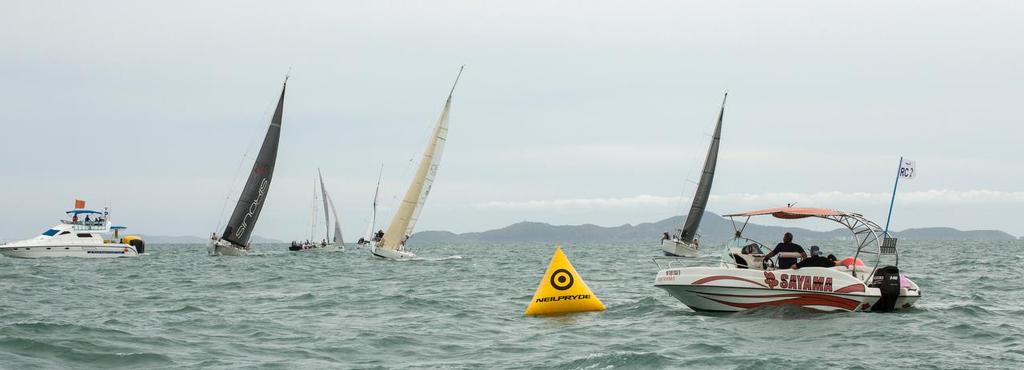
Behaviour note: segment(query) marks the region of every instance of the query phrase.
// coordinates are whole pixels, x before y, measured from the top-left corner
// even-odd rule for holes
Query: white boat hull
[[[681,257],[699,257],[699,250],[697,245],[680,241],[675,239],[662,239],[662,245],[663,251],[666,256]]]
[[[858,278],[834,268],[807,268],[796,270],[781,270],[767,271],[746,269],[699,267],[661,269],[655,281],[655,286],[664,289],[675,298],[694,310],[736,312],[755,308],[785,305],[793,305],[821,311],[867,311],[879,301],[882,292],[877,288],[868,287]],[[920,295],[917,285],[907,281],[913,286],[900,289],[900,294],[895,303],[896,310],[912,307]]]
[[[134,247],[122,244],[106,244],[102,245],[57,245],[35,246],[0,246],[0,254],[8,257],[17,258],[39,258],[62,257],[96,258],[136,257],[139,255]]]
[[[248,248],[241,248],[231,243],[221,239],[216,240],[211,240],[208,244],[208,249],[211,256],[246,256],[250,253]]]
[[[379,248],[375,246],[370,250],[373,256],[385,259],[394,260],[408,260],[412,259],[416,257],[416,255],[410,252],[399,250],[394,250]]]

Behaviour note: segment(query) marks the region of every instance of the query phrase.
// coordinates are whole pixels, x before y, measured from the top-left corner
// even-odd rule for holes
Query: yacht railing
[[[690,267],[685,263],[694,260],[680,257],[674,257],[664,256],[662,257],[655,257],[652,259],[655,264],[658,265],[659,269],[677,268],[684,267]]]
[[[108,229],[107,221],[81,221],[75,222],[67,220],[61,220],[61,223],[67,225],[71,225],[73,230],[80,231],[102,231]]]

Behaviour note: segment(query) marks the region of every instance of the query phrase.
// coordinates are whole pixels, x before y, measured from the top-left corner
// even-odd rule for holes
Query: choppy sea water
[[[285,246],[257,246],[257,255],[242,258],[209,257],[201,245],[151,245],[142,258],[101,260],[61,259],[20,260],[0,257],[0,368],[508,368],[706,368],[729,369],[811,368],[1020,368],[1024,362],[1024,242],[902,242],[901,269],[921,286],[924,294],[914,310],[898,313],[815,313],[784,307],[729,314],[697,314],[653,285],[657,245],[564,245],[564,251],[608,311],[549,317],[522,316],[554,250],[554,245],[429,245],[413,248],[424,260],[401,262],[374,260],[364,249],[330,253],[285,251]],[[693,263],[717,264],[717,250]]]

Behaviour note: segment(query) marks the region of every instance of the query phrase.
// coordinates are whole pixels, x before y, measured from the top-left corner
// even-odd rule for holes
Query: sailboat
[[[322,174],[318,168],[319,186],[320,190],[325,220],[325,236],[319,244],[315,240],[316,226],[317,182],[314,182],[313,193],[313,211],[311,225],[310,238],[305,241],[293,242],[288,249],[292,251],[319,250],[344,250],[344,243],[341,231],[340,224],[334,204],[332,199],[326,190],[323,179]],[[331,229],[328,227],[331,223],[332,214],[334,221],[333,230],[334,234],[332,239],[331,235]]]
[[[369,222],[365,235],[357,241],[357,246],[368,246],[380,239],[375,236],[374,229],[376,226],[376,215],[379,198],[380,189],[382,177],[383,164],[382,163],[379,173],[378,179],[373,198]],[[382,233],[379,237],[383,237]]]
[[[285,78],[277,105],[260,150],[230,218],[222,234],[213,233],[208,243],[210,255],[235,256],[247,256],[251,249],[249,243],[252,233],[266,200],[268,193],[276,162],[282,120],[284,99],[288,77]]]
[[[697,257],[699,252],[699,237],[697,232],[707,204],[712,185],[716,166],[726,99],[728,94],[726,93],[724,97],[713,135],[704,164],[701,177],[691,204],[689,212],[681,228],[671,235],[667,231],[663,234],[661,242],[663,251],[666,256],[687,257]]]
[[[405,249],[406,242],[411,235],[433,184],[439,165],[448,131],[448,121],[453,93],[463,69],[461,66],[459,72],[452,87],[440,116],[433,130],[414,177],[398,209],[383,236],[370,250],[373,255],[382,258],[396,260],[404,260],[414,258],[414,254]]]

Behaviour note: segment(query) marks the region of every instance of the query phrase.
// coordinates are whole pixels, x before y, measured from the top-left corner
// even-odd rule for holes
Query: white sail
[[[322,194],[324,213],[325,221],[324,225],[325,231],[325,239],[323,240],[329,241],[331,240],[330,235],[330,231],[329,227],[330,223],[330,216],[328,212],[329,211],[328,207],[329,197],[325,188],[323,178],[319,168],[318,167],[318,172],[319,182]],[[337,218],[335,213],[335,220],[337,225]],[[336,235],[337,238],[337,232]]]
[[[324,196],[327,200],[330,206],[331,211],[334,219],[334,235],[333,240],[329,239],[332,244],[339,245],[344,245],[344,242],[340,225],[339,219],[332,198],[324,190]]]
[[[458,81],[458,76],[447,99],[440,117],[434,129],[412,181],[379,246],[384,249],[399,250],[403,247],[406,239],[411,236],[417,220],[429,193],[437,171],[442,154],[448,131],[448,117],[455,85]],[[463,70],[460,68],[459,76]]]

